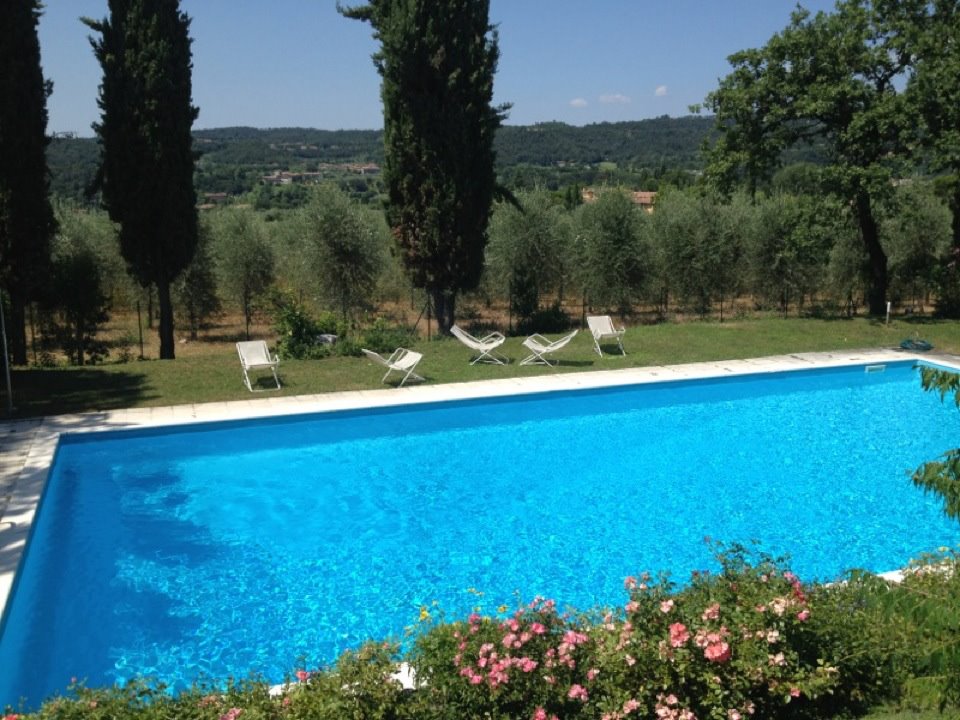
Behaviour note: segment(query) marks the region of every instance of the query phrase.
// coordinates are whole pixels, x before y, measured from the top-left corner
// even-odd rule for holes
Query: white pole
[[[5,320],[3,310],[3,294],[0,292],[0,335],[2,335],[2,341],[3,359],[5,370],[7,398],[6,407],[8,416],[12,416],[13,412],[12,389],[10,371],[10,362],[7,345],[7,340],[5,326]]]
[[[888,326],[890,322],[891,306],[891,301],[887,301],[886,306],[886,323]]]

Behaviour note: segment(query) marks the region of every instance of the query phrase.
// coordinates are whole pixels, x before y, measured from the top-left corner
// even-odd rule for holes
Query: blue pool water
[[[26,696],[31,704],[80,677],[97,686],[146,674],[174,685],[257,672],[275,682],[297,667],[313,667],[368,638],[398,637],[434,599],[453,617],[481,604],[486,611],[540,594],[580,608],[623,603],[622,578],[643,571],[669,570],[678,579],[713,564],[704,535],[728,542],[758,540],[763,551],[791,554],[793,569],[803,578],[834,578],[851,566],[880,571],[897,568],[922,551],[960,542],[960,528],[943,517],[939,501],[913,488],[908,471],[960,443],[960,412],[919,388],[917,372],[905,362],[868,375],[863,367],[528,396],[150,431],[116,432],[63,438],[0,638],[0,706]]]

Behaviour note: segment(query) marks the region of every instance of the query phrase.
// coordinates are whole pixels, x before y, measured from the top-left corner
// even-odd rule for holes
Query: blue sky
[[[499,24],[501,59],[495,85],[495,102],[513,104],[508,124],[528,124],[555,120],[577,125],[689,114],[688,107],[702,99],[730,69],[726,57],[739,49],[759,46],[788,23],[794,0],[491,0],[491,22]],[[377,128],[382,126],[378,77],[369,56],[376,50],[368,25],[340,17],[332,0],[183,0],[182,7],[193,18],[194,102],[201,108],[196,128],[247,125],[256,127]],[[98,114],[96,98],[100,72],[79,16],[104,17],[108,0],[48,0],[39,28],[44,75],[55,83],[49,103],[49,132],[73,131],[88,137]],[[805,0],[802,5],[813,11],[831,9],[834,0]]]

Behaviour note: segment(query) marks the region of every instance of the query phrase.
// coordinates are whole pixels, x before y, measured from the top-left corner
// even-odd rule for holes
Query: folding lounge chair
[[[522,345],[531,351],[532,354],[520,361],[520,365],[541,364],[553,365],[546,356],[561,349],[567,345],[573,338],[577,334],[578,330],[573,331],[557,340],[552,342],[541,335],[535,334],[529,337],[523,341]]]
[[[388,368],[387,372],[381,380],[385,383],[389,375],[395,371],[404,375],[397,387],[402,387],[407,380],[411,378],[422,381],[425,379],[413,372],[422,358],[422,354],[402,348],[397,348],[387,359],[373,351],[361,348],[362,352],[373,361]]]
[[[251,382],[250,373],[252,371],[269,369],[272,373],[277,389],[281,387],[277,374],[277,369],[279,362],[278,357],[270,355],[266,341],[254,341],[238,342],[236,345],[242,368],[244,381],[247,388],[252,392],[270,390],[274,388],[263,388],[259,390],[255,390]]]
[[[471,365],[481,362],[504,365],[507,360],[505,357],[493,352],[505,342],[505,337],[500,332],[493,332],[481,339],[476,338],[454,324],[451,329],[451,333],[466,346],[479,354],[471,363]]]
[[[622,339],[625,333],[625,328],[618,329],[614,327],[612,319],[608,314],[604,316],[587,316],[587,323],[593,338],[596,352],[602,357],[601,342],[605,340],[615,340],[622,354],[626,355],[625,351],[622,344]]]

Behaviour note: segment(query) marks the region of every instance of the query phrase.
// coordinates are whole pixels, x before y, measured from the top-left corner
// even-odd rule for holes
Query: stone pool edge
[[[897,349],[871,349],[837,352],[813,352],[758,358],[571,373],[493,380],[278,397],[260,397],[242,400],[150,408],[138,408],[47,417],[36,419],[0,423],[0,613],[2,619],[61,434],[185,425],[200,423],[436,402],[497,397],[563,390],[586,389],[681,380],[688,380],[903,361],[926,361],[960,370],[960,356],[934,353],[921,355]]]

